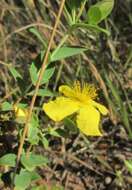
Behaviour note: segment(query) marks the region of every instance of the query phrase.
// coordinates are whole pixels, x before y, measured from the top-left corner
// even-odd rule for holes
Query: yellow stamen
[[[79,81],[75,81],[75,82],[72,88],[74,93],[74,98],[82,102],[88,102],[90,100],[94,100],[97,96],[97,91],[95,87],[94,86],[87,83],[83,83],[82,86]]]

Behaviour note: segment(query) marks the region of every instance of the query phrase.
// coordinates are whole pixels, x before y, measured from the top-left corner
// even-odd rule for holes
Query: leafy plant
[[[59,43],[57,45],[49,46],[47,38],[43,36],[42,32],[39,31],[36,26],[31,26],[27,27],[27,31],[32,35],[36,37],[35,40],[42,44],[37,57],[28,65],[28,69],[26,70],[27,80],[26,82],[25,79],[14,66],[8,67],[8,69],[12,76],[18,84],[18,89],[17,93],[12,95],[11,104],[8,100],[1,103],[1,111],[5,112],[9,111],[12,112],[12,119],[17,130],[18,134],[18,141],[17,145],[19,146],[18,153],[8,153],[0,158],[0,165],[4,166],[13,167],[14,171],[11,170],[11,180],[16,190],[25,190],[29,188],[32,190],[48,189],[46,185],[36,186],[35,181],[42,179],[38,172],[37,168],[46,167],[50,160],[44,154],[43,156],[38,154],[34,151],[34,147],[42,145],[45,149],[49,149],[49,137],[59,138],[64,137],[65,130],[62,129],[63,133],[60,133],[57,127],[52,127],[47,121],[46,116],[42,115],[42,104],[45,97],[51,98],[57,95],[54,91],[49,90],[50,82],[55,83],[54,79],[59,67],[56,67],[57,63],[68,58],[74,57],[75,58],[87,52],[88,46],[77,44],[70,44],[68,40],[78,32],[78,28],[82,33],[87,34],[87,32],[92,33],[92,38],[96,37],[100,32],[107,36],[111,34],[108,29],[104,28],[99,24],[109,16],[113,8],[114,4],[114,0],[103,0],[89,7],[88,11],[86,10],[85,5],[88,0],[67,0],[64,9],[64,15],[67,25],[64,36],[61,34],[58,39]],[[84,113],[85,117],[81,116],[80,120],[82,129],[87,118],[87,114],[92,116],[88,119],[91,121],[95,120],[94,116],[96,116],[97,121],[95,126],[97,128],[94,132],[95,135],[101,134],[98,130],[97,125],[99,121],[99,111],[104,114],[107,114],[107,109],[91,99],[96,97],[96,89],[94,92],[93,88],[86,85],[82,86],[77,84],[74,90],[69,87],[69,89],[73,92],[74,96],[69,93],[71,96],[68,100],[74,104],[77,97],[76,104],[77,102],[81,110],[81,102],[84,108],[86,107],[84,100],[91,100],[90,107],[86,108]],[[116,101],[119,105],[120,109],[124,115],[124,124],[130,125],[126,116],[126,111],[116,90],[110,82],[108,77],[106,76],[107,83]],[[51,183],[51,190],[61,190],[64,188]],[[73,127],[74,123],[69,120],[65,120],[65,124]],[[21,84],[19,87],[19,81],[21,81],[25,88],[21,91]],[[54,32],[54,29],[46,25],[47,28]],[[51,115],[53,114],[54,106],[50,111]],[[90,98],[86,99],[86,92]],[[90,109],[95,113],[91,115]],[[89,134],[87,129],[85,133],[85,134]],[[43,13],[40,7],[40,14]],[[64,94],[69,92],[64,90]],[[39,56],[39,65],[37,59]],[[84,10],[86,14],[82,14]],[[79,96],[75,96],[77,92]],[[92,130],[90,134],[94,134]],[[42,74],[41,80],[39,81],[41,75]],[[36,97],[38,101],[35,102]],[[80,96],[82,97],[80,102]]]
[[[93,24],[97,25],[98,24],[103,20],[107,18],[107,17],[111,12],[113,8],[114,4],[114,0],[103,0],[96,3],[96,4],[91,6],[88,11],[88,22],[89,24]]]

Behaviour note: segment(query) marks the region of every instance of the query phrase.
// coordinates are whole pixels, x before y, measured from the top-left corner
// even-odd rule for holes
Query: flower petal
[[[16,117],[26,117],[27,113],[27,110],[22,109],[20,108],[16,108],[14,109]]]
[[[73,92],[74,94],[73,89],[66,85],[61,85],[59,88],[59,92],[60,92],[66,96],[67,97],[73,97]]]
[[[52,101],[48,102],[50,103],[46,103],[43,105],[43,109],[48,116],[53,120],[55,121],[59,121],[65,118],[65,117],[70,115],[77,111],[80,107],[79,103],[76,102],[68,98],[62,97],[58,97],[56,100]]]
[[[104,106],[101,104],[94,101],[92,101],[92,105],[96,107],[97,109],[98,107],[98,109],[103,115],[107,115],[108,113],[108,109]]]
[[[15,120],[19,123],[25,123],[26,118],[28,114],[28,109],[26,108],[24,109],[23,107],[23,109],[16,106],[13,106],[14,111],[16,119]]]
[[[81,131],[83,133],[86,135],[95,136],[100,136],[102,135],[99,129],[100,113],[92,106],[86,106],[82,108],[81,108],[78,115],[77,116],[77,123],[78,127]]]

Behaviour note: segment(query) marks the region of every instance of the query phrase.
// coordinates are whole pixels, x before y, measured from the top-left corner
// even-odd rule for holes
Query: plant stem
[[[18,150],[16,165],[15,171],[14,174],[14,180],[15,178],[15,174],[17,170],[17,169],[20,159],[22,152],[23,147],[25,140],[26,134],[27,136],[28,126],[30,125],[28,125],[31,119],[32,113],[34,106],[37,95],[39,88],[42,77],[47,65],[49,55],[52,43],[53,42],[57,27],[59,23],[60,17],[62,13],[65,2],[65,0],[62,0],[60,6],[58,14],[56,20],[51,36],[48,46],[43,62],[40,72],[36,85],[33,97],[32,98],[31,103],[29,108],[29,112],[27,116],[23,132],[20,142],[20,144]]]

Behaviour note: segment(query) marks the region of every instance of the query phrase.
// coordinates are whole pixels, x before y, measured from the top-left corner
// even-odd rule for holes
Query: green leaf
[[[55,67],[51,68],[47,68],[44,72],[41,82],[41,85],[47,83],[52,76],[55,70]]]
[[[41,177],[37,172],[33,171],[28,173],[32,174],[31,175],[31,180],[34,181],[41,179]]]
[[[18,102],[17,107],[23,109],[27,108],[28,104],[23,103],[19,103]]]
[[[11,67],[13,66],[9,67],[9,70],[16,81],[17,78],[21,78],[22,80],[22,77],[20,73],[13,67]]]
[[[46,97],[53,97],[54,95],[50,90],[44,89],[39,89],[37,95],[37,96]],[[27,95],[32,96],[33,95],[35,91],[34,90],[32,91],[27,94]]]
[[[23,154],[21,158],[21,162],[24,167],[29,171],[32,171],[38,166],[46,165],[48,163],[48,159],[46,157],[39,155],[35,155],[37,154],[30,153],[27,158],[27,155]]]
[[[2,111],[8,111],[12,110],[12,104],[8,102],[3,102],[1,106]]]
[[[29,27],[29,31],[37,37],[40,42],[44,45],[46,45],[44,39],[43,39],[41,34],[40,33],[35,27],[31,27],[30,29]]]
[[[49,146],[49,142],[46,137],[41,137],[41,139],[40,139],[45,149],[47,149]]]
[[[96,24],[94,25],[98,24],[108,16],[111,12],[113,8],[114,4],[114,0],[103,0],[99,2],[89,8],[88,13],[88,20],[89,24]]]
[[[61,60],[65,58],[69,58],[68,57],[76,55],[81,53],[87,50],[86,48],[82,48],[72,47],[61,47],[61,48],[56,51],[56,49],[51,55],[51,60],[52,62],[55,61]]]
[[[37,145],[39,141],[39,135],[38,137],[39,129],[38,130],[39,123],[37,115],[33,114],[31,120],[29,124],[28,137],[28,141],[33,145]]]
[[[126,160],[124,161],[126,166],[130,173],[132,173],[132,160]]]
[[[30,75],[31,80],[33,85],[37,85],[36,84],[38,77],[38,72],[36,67],[34,63],[32,63],[29,69]]]
[[[15,190],[25,190],[31,183],[31,173],[27,171],[24,171],[22,170],[19,175],[16,175],[15,180]]]
[[[37,128],[32,127],[32,125],[30,125],[29,127],[28,138],[28,142],[29,140],[30,144],[35,145],[37,145],[39,141],[39,136],[38,135],[39,129]]]
[[[16,175],[15,180],[15,190],[25,190],[31,183],[33,181],[41,179],[40,175],[38,174],[34,171],[30,172],[23,169],[20,171],[20,174]]]
[[[0,160],[0,165],[8,166],[13,167],[16,165],[16,155],[11,153],[9,154],[7,154],[1,157]]]
[[[48,128],[48,133],[53,136],[57,137],[61,137],[59,133],[57,132],[58,131],[51,127]]]
[[[31,80],[33,85],[36,85],[37,79],[38,81],[39,71],[37,69],[37,68],[34,63],[32,63],[29,69]],[[44,72],[43,76],[41,80],[41,85],[47,83],[52,76],[55,70],[55,67],[51,68],[47,68]]]

